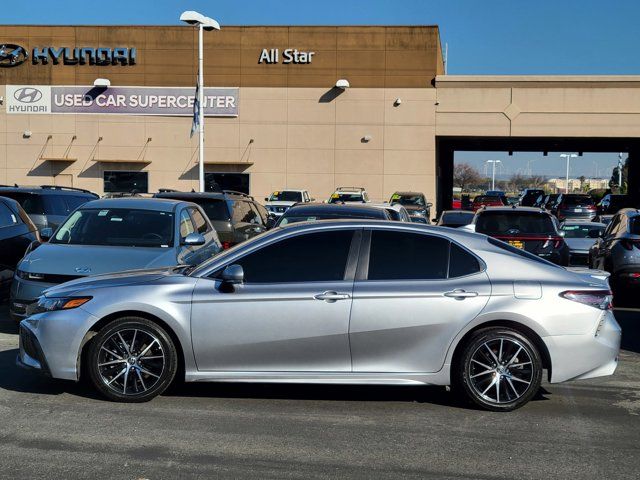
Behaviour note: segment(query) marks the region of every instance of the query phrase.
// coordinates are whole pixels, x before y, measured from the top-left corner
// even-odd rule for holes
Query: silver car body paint
[[[20,324],[34,334],[40,344],[53,378],[78,380],[81,346],[91,336],[90,329],[102,318],[134,312],[159,319],[175,336],[184,355],[186,381],[195,381],[414,384],[449,385],[453,353],[467,332],[490,322],[501,321],[532,330],[542,341],[551,361],[550,381],[554,382],[612,374],[617,364],[621,333],[612,313],[562,298],[559,293],[568,290],[608,290],[607,281],[584,271],[573,272],[542,261],[533,261],[511,253],[490,243],[486,236],[453,229],[394,222],[356,221],[328,221],[296,224],[271,231],[218,255],[186,276],[173,269],[96,276],[66,283],[46,291],[46,296],[92,296],[92,300],[77,309],[32,315]],[[444,281],[365,281],[284,285],[243,285],[236,293],[221,293],[218,280],[206,278],[245,254],[288,236],[343,228],[354,229],[388,229],[442,236],[451,239],[481,259],[481,273]],[[329,290],[348,294],[343,300],[331,302],[313,300],[314,295]],[[478,293],[475,297],[460,299],[442,295],[457,289]],[[38,368],[37,362],[20,349],[21,362]],[[542,295],[515,296],[519,289],[530,293],[532,282]]]

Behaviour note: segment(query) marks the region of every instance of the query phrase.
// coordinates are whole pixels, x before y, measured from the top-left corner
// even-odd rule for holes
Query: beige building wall
[[[239,94],[239,116],[235,118],[208,118],[205,123],[205,159],[207,172],[234,172],[250,174],[250,191],[258,199],[280,188],[307,188],[317,200],[326,199],[337,186],[364,186],[373,200],[385,200],[396,190],[422,190],[430,200],[435,196],[435,172],[436,90],[432,88],[351,88],[333,98],[326,88],[266,87],[241,87]],[[163,187],[187,190],[197,187],[198,136],[189,137],[192,118],[112,115],[8,115],[0,108],[0,184],[34,185],[55,184],[85,188],[103,194],[103,171],[110,170],[149,171],[149,191]],[[5,97],[5,86],[0,86],[0,96]]]
[[[556,137],[640,137],[640,76],[450,76],[436,76],[437,105],[436,118],[436,134],[440,136]]]

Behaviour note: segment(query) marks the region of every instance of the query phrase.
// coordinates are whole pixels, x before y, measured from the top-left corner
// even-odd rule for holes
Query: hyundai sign
[[[193,108],[195,88],[179,87],[118,87],[66,86],[6,85],[6,110],[8,114],[107,114],[140,115],[193,116]],[[234,117],[238,115],[238,88],[204,88],[204,116]]]

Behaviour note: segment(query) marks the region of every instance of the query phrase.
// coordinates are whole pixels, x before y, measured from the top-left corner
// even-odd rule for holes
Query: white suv
[[[358,203],[367,203],[371,202],[365,189],[361,187],[338,187],[328,201],[329,204],[355,202]]]
[[[316,199],[311,198],[307,190],[284,189],[275,191],[269,197],[265,197],[265,206],[269,212],[273,213],[275,216],[280,217],[293,205],[299,203],[308,203],[313,201]]]

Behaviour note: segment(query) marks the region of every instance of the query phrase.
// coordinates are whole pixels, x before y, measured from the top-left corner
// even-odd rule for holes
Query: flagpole
[[[204,104],[203,100],[204,96],[203,65],[203,26],[201,22],[199,25],[198,54],[198,71],[199,79],[198,98],[199,106],[198,110],[199,134],[199,192],[205,192],[204,169]]]

